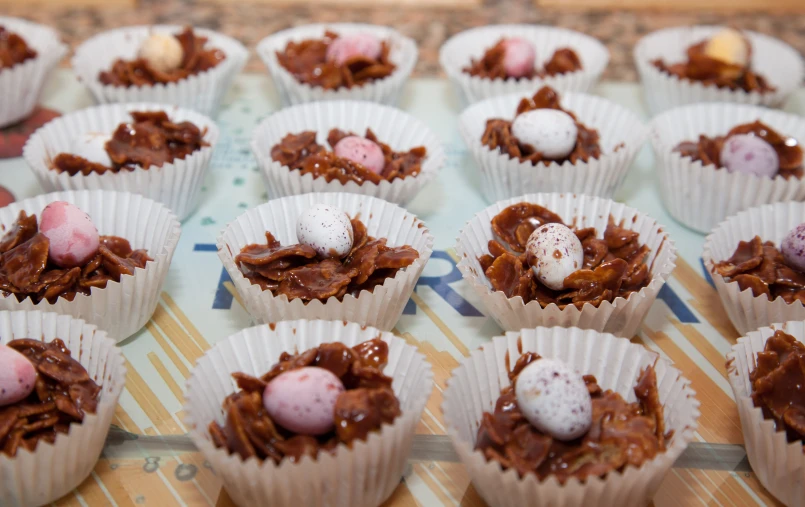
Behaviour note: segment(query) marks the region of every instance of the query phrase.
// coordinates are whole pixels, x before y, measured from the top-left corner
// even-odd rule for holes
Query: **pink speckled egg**
[[[549,223],[541,226],[534,230],[527,241],[526,247],[527,259],[536,277],[546,286],[554,290],[560,290],[564,288],[564,281],[567,276],[583,267],[583,248],[581,242],[573,231],[565,225],[556,223]]]
[[[336,156],[348,159],[365,167],[371,171],[377,174],[381,173],[385,166],[385,158],[381,147],[376,143],[366,138],[355,136],[347,136],[339,141],[334,148]]]
[[[273,379],[267,386],[263,395],[263,401],[266,411],[277,424],[294,433],[314,436],[326,433],[332,429],[334,424],[334,408],[338,397],[345,389],[340,379],[330,371],[319,367],[305,367],[285,372]]]
[[[328,46],[326,53],[326,59],[331,62],[337,65],[343,65],[348,61],[353,58],[362,56],[367,58],[376,59],[380,57],[382,50],[382,44],[380,40],[373,35],[366,33],[359,33],[355,34],[344,35],[337,38]]]
[[[33,391],[37,375],[34,365],[22,354],[15,350],[5,345],[0,344],[0,406],[4,406],[12,404],[24,399]]]
[[[505,51],[503,59],[503,63],[506,74],[510,77],[518,78],[530,75],[534,70],[536,58],[536,51],[533,45],[528,40],[518,37],[504,39],[504,47]]]
[[[802,223],[788,233],[782,242],[781,249],[786,263],[790,266],[802,272],[805,272],[805,223]]]
[[[767,142],[757,136],[744,134],[730,136],[725,142],[720,153],[721,163],[730,173],[737,172],[750,174],[761,177],[773,177],[779,172],[779,157],[774,148]]]
[[[49,258],[55,264],[63,268],[70,268],[84,265],[91,258],[97,253],[99,246],[99,233],[89,216],[79,208],[69,203],[61,201],[57,201],[48,205],[41,214],[39,229],[50,241]]]

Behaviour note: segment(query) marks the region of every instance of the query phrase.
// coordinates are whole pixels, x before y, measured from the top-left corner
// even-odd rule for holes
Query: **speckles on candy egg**
[[[26,398],[34,389],[37,375],[35,367],[24,355],[13,349],[5,345],[0,345],[0,406],[10,405]]]
[[[786,263],[791,267],[801,272],[805,272],[805,223],[802,223],[789,232],[783,240],[781,246],[781,250]]]
[[[578,134],[578,129],[574,119],[568,114],[562,111],[551,109],[537,109],[517,115],[512,124],[512,133],[521,144],[529,145],[548,159],[557,160],[565,158],[574,150]]]
[[[737,172],[749,174],[761,177],[773,177],[779,172],[779,157],[772,145],[757,136],[745,134],[737,134],[726,139],[720,153],[721,164],[731,173]]]
[[[374,173],[379,174],[382,172],[385,166],[385,157],[381,147],[376,143],[368,139],[356,136],[347,136],[342,139],[335,145],[334,150],[335,155],[339,157],[345,158],[363,166]]]
[[[344,258],[350,251],[353,244],[353,229],[349,216],[343,211],[337,207],[323,204],[316,204],[302,213],[298,218],[296,232],[299,243],[307,245],[316,250],[319,256],[323,258],[331,257]]]
[[[48,205],[42,212],[40,218],[40,232],[47,237],[50,243],[49,248],[49,258],[55,264],[63,268],[69,268],[82,266],[97,253],[100,243],[98,231],[89,216],[80,209],[72,204],[62,201],[57,201]]]
[[[340,379],[330,371],[319,367],[305,367],[285,372],[275,378],[266,386],[263,396],[263,402],[266,410],[275,423],[294,433],[314,436],[326,433],[332,429],[334,424],[334,408],[338,397],[345,389]]]
[[[546,286],[554,290],[560,290],[564,288],[564,281],[567,276],[583,267],[583,248],[579,239],[571,229],[564,225],[555,223],[543,225],[534,230],[530,236],[526,245],[526,252],[528,261],[537,279]]]

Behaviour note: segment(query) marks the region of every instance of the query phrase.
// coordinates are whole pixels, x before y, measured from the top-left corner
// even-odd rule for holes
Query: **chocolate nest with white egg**
[[[651,249],[639,242],[639,234],[615,223],[611,218],[602,239],[595,228],[576,229],[565,225],[558,215],[539,205],[524,202],[508,206],[492,219],[491,225],[495,238],[488,242],[489,254],[481,256],[478,260],[493,290],[503,292],[508,298],[521,297],[525,303],[536,300],[543,308],[555,303],[560,309],[572,304],[580,309],[586,304],[598,306],[605,301],[612,302],[617,298],[625,298],[647,286],[652,281],[647,259]]]
[[[22,63],[37,56],[37,52],[27,44],[25,40],[19,35],[7,29],[3,26],[0,26],[0,69],[7,69]]]
[[[582,63],[576,52],[570,48],[559,48],[552,55],[539,69],[536,65],[536,48],[528,40],[518,37],[503,38],[485,51],[482,57],[478,59],[472,59],[470,64],[461,70],[472,76],[488,79],[528,79],[549,77],[582,70]]]
[[[243,274],[250,282],[270,291],[276,296],[286,295],[289,300],[300,299],[306,302],[313,300],[325,301],[333,297],[339,300],[348,294],[358,297],[363,290],[369,292],[410,265],[420,257],[418,251],[410,246],[388,246],[385,238],[375,238],[368,235],[366,226],[357,216],[351,219],[341,210],[335,207],[319,204],[308,209],[300,215],[297,224],[297,244],[282,246],[270,232],[266,232],[266,244],[252,244],[245,246],[234,259]]]

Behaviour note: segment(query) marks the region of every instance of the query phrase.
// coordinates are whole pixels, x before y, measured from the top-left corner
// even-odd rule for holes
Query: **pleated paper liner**
[[[491,506],[512,506],[535,505],[555,507],[643,506],[648,504],[675,460],[680,456],[694,436],[699,415],[699,404],[688,380],[666,360],[642,346],[614,336],[576,328],[540,328],[526,329],[497,337],[463,359],[448,381],[442,406],[447,431],[461,460],[466,467],[476,489]],[[630,402],[636,401],[634,388],[641,371],[651,365],[655,365],[659,397],[664,410],[666,429],[674,431],[666,450],[639,467],[629,466],[622,472],[611,472],[603,478],[593,477],[582,483],[573,477],[562,486],[554,476],[540,482],[533,473],[521,478],[514,469],[503,470],[498,462],[488,461],[480,451],[474,450],[479,425],[484,412],[492,412],[502,388],[509,385],[508,372],[522,352],[536,352],[544,357],[562,360],[579,373],[594,375],[603,389],[613,389]]]
[[[391,105],[395,104],[418,59],[418,50],[414,41],[391,28],[377,25],[349,23],[329,23],[327,24],[310,24],[279,31],[261,40],[258,44],[256,50],[269,72],[284,104],[289,105],[328,100],[362,100]],[[390,43],[390,59],[397,67],[390,76],[355,87],[330,90],[300,82],[279,63],[276,53],[284,51],[288,43],[322,38],[327,30],[341,35],[364,33],[370,34]]]
[[[72,66],[79,80],[87,86],[98,103],[146,102],[168,104],[197,111],[215,117],[223,98],[236,76],[240,73],[248,57],[248,50],[237,40],[207,29],[193,28],[195,34],[208,38],[207,47],[220,49],[227,56],[217,66],[174,83],[127,87],[102,84],[99,79],[100,72],[109,70],[118,58],[129,60],[136,58],[140,46],[152,33],[179,34],[184,27],[177,25],[155,25],[151,26],[134,26],[105,31],[87,40],[78,47],[72,60]]]
[[[765,295],[755,297],[750,289],[742,291],[737,282],[729,282],[722,276],[714,272],[714,265],[720,262],[731,258],[740,241],[749,241],[759,235],[762,241],[771,241],[780,249],[782,241],[789,231],[805,221],[805,203],[797,202],[786,202],[767,205],[747,210],[730,217],[722,223],[706,238],[702,257],[706,269],[711,275],[724,307],[732,323],[741,334],[778,322],[805,320],[805,308],[801,302],[787,303],[779,297],[772,301]]]
[[[805,141],[805,118],[761,107],[724,103],[712,103],[686,106],[665,112],[652,120],[650,127],[650,137],[655,157],[660,191],[665,207],[674,218],[686,226],[699,232],[706,233],[729,216],[746,209],[768,203],[805,199],[805,179],[792,178],[787,180],[780,175],[773,178],[762,177],[741,173],[730,173],[725,169],[692,161],[691,157],[684,157],[674,150],[679,143],[685,141],[697,141],[702,134],[709,136],[725,135],[735,126],[760,120],[782,135]]]
[[[475,28],[458,33],[443,44],[439,52],[440,63],[464,104],[470,104],[493,97],[515,93],[532,94],[546,84],[561,92],[587,92],[595,85],[609,62],[609,51],[600,41],[582,33],[562,28],[536,25],[494,25]],[[557,49],[568,47],[574,50],[581,60],[582,67],[579,71],[541,78],[523,79],[487,79],[469,75],[461,70],[470,65],[472,59],[481,59],[485,52],[504,38],[521,37],[531,42],[535,47],[537,56],[536,67],[540,70]]]
[[[85,109],[59,117],[50,122],[35,132],[25,145],[23,155],[45,191],[101,189],[136,193],[165,204],[182,220],[188,217],[197,207],[204,178],[219,136],[219,131],[214,121],[205,116],[176,106],[144,103],[140,104],[109,104]],[[181,159],[177,159],[160,167],[139,168],[129,171],[70,175],[52,169],[52,161],[59,153],[70,153],[75,139],[85,133],[105,133],[112,134],[120,123],[131,122],[131,111],[165,111],[173,122],[190,121],[206,133],[202,139],[209,144]]]
[[[283,320],[308,319],[343,320],[376,327],[382,330],[391,330],[399,318],[432,251],[433,237],[423,222],[402,208],[382,200],[362,195],[342,193],[313,193],[276,199],[249,210],[227,225],[217,240],[218,253],[246,309],[256,322],[269,323]],[[305,303],[300,299],[289,301],[286,295],[275,297],[270,290],[263,290],[244,277],[234,260],[243,247],[250,244],[265,244],[265,233],[269,230],[282,245],[297,244],[296,227],[298,216],[313,205],[322,203],[338,207],[353,218],[358,217],[366,226],[370,236],[387,239],[387,246],[410,245],[418,251],[419,259],[370,292],[364,291],[357,297],[347,294],[340,301],[333,296],[325,302],[316,300]]]
[[[22,37],[28,45],[38,53],[36,57],[9,68],[0,69],[0,124],[0,128],[11,125],[28,117],[36,106],[46,79],[67,52],[67,46],[62,43],[56,31],[46,26],[17,18],[0,16],[0,25]]]
[[[550,193],[546,194],[530,194],[498,202],[475,215],[463,228],[457,240],[456,250],[460,260],[458,267],[465,279],[481,299],[488,314],[505,330],[516,330],[541,326],[576,327],[610,333],[629,338],[637,333],[640,325],[675,266],[676,248],[664,228],[653,219],[635,209],[607,199],[583,195]],[[578,228],[596,227],[598,239],[603,237],[610,218],[627,229],[638,232],[640,244],[651,248],[647,259],[651,280],[647,286],[626,298],[618,297],[611,303],[605,300],[598,307],[587,303],[580,311],[573,304],[561,309],[554,303],[542,308],[537,300],[525,303],[522,297],[507,298],[503,291],[494,291],[477,258],[489,253],[488,242],[494,238],[490,221],[507,206],[522,202],[538,204],[559,215],[565,223]]]
[[[153,261],[149,261],[143,269],[137,268],[134,275],[122,275],[120,282],[109,281],[104,289],[92,287],[90,295],[77,294],[72,302],[60,297],[53,305],[44,300],[35,305],[28,297],[20,303],[13,294],[0,297],[0,310],[38,310],[55,312],[83,319],[105,331],[115,341],[120,342],[135,333],[145,325],[155,310],[181,231],[179,221],[164,205],[135,194],[100,190],[61,191],[41,195],[13,203],[0,209],[0,224],[6,232],[16,220],[22,209],[29,215],[35,214],[39,218],[43,209],[50,203],[56,201],[65,201],[73,204],[89,214],[101,235],[115,235],[129,240],[133,249],[145,248]]]
[[[368,195],[402,205],[408,203],[424,186],[435,178],[445,161],[444,146],[427,126],[412,116],[398,109],[368,102],[356,101],[325,101],[289,107],[264,119],[257,127],[252,138],[251,147],[260,167],[269,196],[273,198],[312,192],[344,192]],[[317,131],[317,142],[331,150],[326,139],[332,127],[363,136],[369,127],[381,141],[396,151],[404,151],[422,145],[428,150],[419,175],[376,183],[366,182],[359,184],[351,181],[343,184],[337,180],[327,182],[324,177],[315,178],[310,174],[302,176],[300,170],[293,170],[272,159],[271,151],[287,134],[297,134],[307,131]]]
[[[652,116],[682,105],[705,102],[725,102],[772,107],[781,107],[804,80],[805,70],[801,56],[795,49],[778,39],[750,31],[743,31],[751,43],[751,69],[766,78],[776,91],[768,93],[750,92],[707,86],[700,82],[682,79],[661,71],[650,63],[659,58],[670,64],[687,61],[687,48],[711,37],[725,27],[718,26],[685,26],[656,31],[644,37],[638,42],[633,51],[635,63],[640,75],[645,101]]]
[[[805,322],[800,320],[783,323],[779,323],[750,332],[739,340],[727,357],[727,368],[728,378],[738,407],[747,455],[753,471],[762,485],[776,498],[789,507],[805,507],[805,454],[802,441],[788,443],[784,431],[776,431],[774,420],[764,418],[762,410],[754,405],[751,398],[752,388],[750,374],[757,367],[757,353],[764,350],[766,341],[778,330],[786,332],[801,342],[805,341]]]
[[[647,135],[647,129],[636,115],[627,109],[613,102],[586,94],[560,93],[562,107],[575,114],[580,122],[599,132],[602,154],[599,158],[573,164],[568,161],[561,164],[554,162],[547,166],[541,163],[536,165],[513,158],[497,149],[491,149],[481,143],[487,120],[494,118],[513,119],[518,105],[522,99],[533,95],[533,91],[529,93],[516,93],[484,100],[467,108],[459,117],[459,130],[480,171],[481,179],[481,191],[489,203],[529,193],[542,192],[561,192],[582,193],[610,198],[621,186],[637,153],[642,146]]]
[[[413,436],[432,387],[432,369],[415,347],[387,332],[353,323],[340,321],[296,320],[245,329],[217,344],[198,361],[187,383],[186,406],[186,423],[193,441],[222,480],[228,493],[238,505],[270,505],[274,507],[343,507],[380,505],[399,485],[410,450]],[[274,365],[282,352],[298,353],[328,342],[342,342],[349,347],[379,337],[389,345],[389,359],[383,373],[393,378],[392,388],[399,400],[402,413],[393,423],[384,425],[379,432],[371,433],[366,441],[357,441],[349,448],[342,444],[333,455],[322,451],[315,461],[306,456],[296,464],[286,460],[278,466],[270,459],[261,464],[254,457],[244,462],[239,456],[214,447],[207,428],[212,421],[225,422],[221,407],[224,398],[237,389],[230,375],[237,371],[260,377]]]
[[[126,371],[122,354],[105,332],[83,321],[64,315],[34,311],[0,311],[0,342],[5,343],[17,338],[30,338],[48,342],[59,337],[70,350],[72,357],[85,367],[90,377],[102,388],[96,414],[87,413],[81,424],[71,423],[68,434],[59,434],[53,444],[41,441],[33,452],[22,449],[12,458],[0,452],[0,504],[6,507],[26,507],[36,505],[50,504],[80,485],[92,471],[102,451],[125,380]]]

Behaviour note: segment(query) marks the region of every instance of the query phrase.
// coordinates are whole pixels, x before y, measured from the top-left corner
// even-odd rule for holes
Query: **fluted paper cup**
[[[515,93],[532,94],[543,86],[548,85],[560,92],[587,92],[595,85],[608,64],[610,56],[606,47],[597,39],[575,31],[557,27],[521,24],[517,25],[496,25],[474,28],[459,33],[445,42],[440,49],[440,63],[464,104],[470,104],[496,96]],[[472,59],[481,59],[486,51],[502,39],[510,37],[521,37],[531,42],[535,46],[537,57],[536,67],[541,69],[557,49],[568,47],[575,51],[581,60],[582,70],[543,78],[521,79],[490,79],[473,76],[461,70],[470,65]]]
[[[19,338],[30,338],[47,342],[59,337],[70,350],[72,355],[87,371],[90,377],[102,388],[96,412],[92,414],[87,413],[81,423],[72,423],[67,434],[59,434],[53,444],[41,440],[33,452],[21,448],[14,458],[0,453],[0,504],[7,507],[25,507],[50,504],[80,485],[92,471],[101,453],[125,382],[126,372],[121,351],[105,332],[83,321],[69,316],[37,311],[0,311],[0,341],[4,344]]]
[[[498,202],[478,213],[467,223],[458,236],[456,250],[460,260],[457,266],[465,279],[481,299],[488,314],[506,331],[545,326],[579,327],[631,338],[638,332],[640,325],[675,266],[676,248],[664,228],[653,219],[635,209],[607,199],[583,195],[550,193],[546,194],[530,194]],[[494,291],[479,262],[478,258],[489,253],[488,242],[495,238],[490,221],[507,206],[522,202],[528,202],[542,206],[560,216],[564,222],[579,228],[595,227],[598,239],[603,237],[610,218],[627,229],[638,232],[640,244],[648,246],[650,250],[647,259],[651,280],[647,286],[625,298],[619,297],[612,302],[606,301],[597,306],[586,304],[580,310],[571,304],[561,310],[555,303],[542,308],[536,299],[527,303],[520,296],[509,298],[501,291]]]
[[[44,84],[50,73],[58,64],[67,52],[67,46],[62,43],[56,31],[46,26],[17,18],[0,16],[0,25],[22,37],[28,45],[38,53],[35,57],[9,68],[0,69],[0,129],[27,118],[32,112],[38,101]]]
[[[390,331],[399,319],[420,275],[432,252],[433,237],[425,226],[416,216],[395,205],[379,199],[355,194],[337,193],[313,193],[276,199],[245,212],[223,230],[217,241],[218,253],[247,311],[257,322],[266,323],[297,319],[318,319],[352,321]],[[242,273],[235,262],[235,258],[247,244],[265,244],[265,233],[269,230],[282,245],[297,244],[296,225],[299,214],[316,204],[326,204],[338,207],[352,217],[358,217],[366,226],[369,235],[378,238],[386,238],[388,246],[411,245],[419,254],[419,258],[406,268],[402,269],[371,292],[362,291],[357,298],[347,293],[341,300],[331,296],[326,302],[314,300],[306,304],[300,298],[289,301],[286,295],[274,296],[270,290],[263,290],[249,281]]]
[[[248,50],[237,40],[207,29],[193,28],[195,33],[208,39],[207,46],[220,49],[227,57],[213,68],[173,83],[126,87],[101,84],[99,74],[110,69],[114,61],[120,58],[127,60],[135,59],[140,46],[152,33],[179,34],[184,27],[177,25],[155,25],[126,27],[103,32],[83,42],[76,50],[71,64],[79,80],[87,86],[98,103],[148,102],[175,105],[215,117],[224,96],[248,59]]]
[[[594,195],[610,198],[621,186],[637,153],[645,141],[647,130],[638,117],[629,110],[608,100],[584,94],[572,93],[561,93],[561,107],[575,114],[578,120],[589,128],[597,130],[600,136],[601,156],[586,162],[552,162],[547,166],[542,163],[534,165],[529,161],[523,162],[500,151],[483,145],[481,141],[488,119],[496,118],[513,119],[519,102],[530,94],[516,93],[479,102],[464,110],[459,119],[459,130],[480,171],[481,177],[481,191],[488,202],[494,202],[527,193],[544,192],[567,192]]]
[[[772,107],[781,107],[802,83],[805,76],[805,67],[801,56],[795,49],[778,39],[752,31],[742,31],[748,38],[752,47],[751,54],[751,67],[753,71],[765,77],[776,90],[768,93],[750,92],[705,85],[701,82],[678,78],[662,71],[650,63],[660,57],[668,64],[687,61],[687,48],[711,37],[724,28],[720,26],[685,26],[655,31],[642,38],[634,48],[634,60],[640,76],[645,100],[652,115],[682,105],[705,102],[725,102]]]
[[[445,161],[443,145],[427,126],[409,114],[395,108],[368,102],[354,101],[325,101],[289,107],[266,118],[258,126],[253,135],[251,147],[260,167],[269,196],[274,198],[313,192],[344,192],[368,195],[401,205],[408,203],[424,186],[435,178]],[[303,176],[299,170],[293,170],[272,159],[271,150],[288,134],[298,134],[304,131],[316,131],[318,143],[331,149],[327,143],[327,136],[332,127],[363,136],[367,128],[371,128],[381,142],[388,144],[394,151],[404,151],[422,145],[428,150],[419,175],[375,183],[367,181],[359,185],[352,181],[343,184],[337,180],[327,182],[324,177],[315,178],[310,173]]]
[[[345,23],[330,23],[304,25],[277,32],[261,40],[255,49],[271,75],[284,104],[290,105],[316,101],[335,100],[361,100],[393,105],[397,102],[403,87],[412,72],[418,58],[418,50],[414,40],[389,27],[367,24]],[[288,43],[322,38],[328,30],[340,35],[368,33],[390,43],[390,60],[397,66],[392,74],[385,78],[366,83],[360,86],[330,90],[300,82],[279,63],[276,53],[284,51]]]
[[[805,308],[801,302],[787,303],[780,297],[772,301],[765,295],[755,297],[751,289],[741,291],[737,282],[729,282],[714,271],[715,264],[731,258],[740,241],[749,241],[759,235],[762,241],[771,241],[779,248],[787,233],[805,221],[805,203],[797,202],[786,202],[767,205],[747,210],[730,217],[719,225],[706,238],[702,257],[707,270],[711,275],[724,307],[732,323],[741,334],[778,322],[805,320]]]
[[[463,359],[447,383],[442,408],[448,433],[478,492],[492,506],[511,506],[534,505],[560,507],[581,505],[595,507],[647,505],[659,487],[665,475],[693,438],[698,424],[699,404],[688,380],[666,360],[642,346],[612,335],[574,328],[540,328],[526,329],[497,337]],[[535,352],[546,358],[560,359],[582,375],[593,374],[603,390],[612,389],[629,402],[637,401],[634,388],[641,371],[654,364],[660,401],[664,410],[665,428],[674,433],[665,450],[639,467],[630,466],[621,472],[611,472],[604,477],[590,477],[584,483],[573,477],[562,486],[554,475],[540,482],[533,473],[521,478],[514,469],[504,470],[497,461],[487,461],[482,452],[474,450],[482,413],[493,411],[501,389],[510,385],[508,373],[523,352]]]
[[[387,332],[353,323],[338,321],[318,321],[298,320],[254,327],[238,332],[215,346],[198,361],[187,383],[186,406],[186,423],[193,441],[222,480],[228,493],[239,506],[270,505],[278,507],[330,507],[377,506],[389,497],[400,482],[410,450],[413,436],[432,388],[432,369],[415,347]],[[341,342],[350,347],[378,337],[389,345],[389,359],[383,373],[393,378],[392,388],[399,400],[402,413],[392,424],[385,424],[379,432],[371,433],[365,441],[355,441],[351,447],[340,445],[333,454],[321,452],[315,461],[306,455],[296,464],[287,459],[278,466],[271,459],[260,464],[255,458],[244,461],[237,455],[214,447],[207,428],[211,422],[224,423],[224,415],[221,408],[223,400],[237,389],[230,375],[237,371],[260,377],[274,365],[282,352],[298,353],[328,342]]]
[[[768,203],[805,199],[805,179],[792,178],[787,180],[779,175],[773,178],[763,177],[742,173],[730,173],[725,169],[697,162],[673,150],[682,141],[697,142],[701,133],[708,136],[725,135],[735,126],[760,120],[782,134],[805,142],[805,118],[761,107],[722,103],[685,106],[666,112],[652,119],[650,126],[650,138],[654,152],[661,196],[666,209],[673,217],[684,225],[699,232],[706,233],[729,216],[746,209]]]
[[[164,205],[135,194],[102,190],[82,190],[50,193],[19,201],[0,209],[0,224],[6,232],[23,209],[28,215],[36,214],[38,218],[43,210],[50,202],[64,201],[74,204],[89,215],[101,235],[114,235],[128,239],[134,249],[146,249],[151,260],[141,269],[136,267],[134,275],[122,275],[120,282],[109,281],[104,289],[93,287],[90,295],[77,294],[72,302],[60,297],[53,305],[44,299],[35,305],[28,297],[20,303],[13,294],[0,294],[0,310],[35,310],[50,311],[82,319],[102,329],[115,341],[120,342],[135,333],[145,325],[155,310],[181,231],[179,221]]]
[[[110,190],[136,193],[165,204],[182,220],[188,217],[197,207],[204,179],[219,133],[216,123],[207,117],[189,110],[170,105],[145,103],[141,104],[109,104],[85,109],[56,118],[36,131],[29,139],[24,148],[23,155],[45,192],[61,190]],[[59,153],[70,153],[75,139],[86,133],[113,133],[120,123],[131,121],[131,111],[165,111],[174,122],[190,121],[206,133],[202,139],[209,144],[181,159],[146,169],[139,167],[132,171],[108,172],[104,174],[93,173],[89,175],[61,173],[52,169],[52,161]]]
[[[800,320],[776,324],[758,329],[739,339],[727,356],[727,369],[728,377],[738,408],[747,455],[753,471],[767,491],[788,507],[805,507],[805,454],[802,441],[788,443],[785,432],[776,430],[774,420],[764,418],[761,408],[755,407],[751,398],[752,388],[750,373],[757,368],[757,353],[764,350],[766,342],[778,329],[791,335],[800,342],[805,341],[805,323]]]

